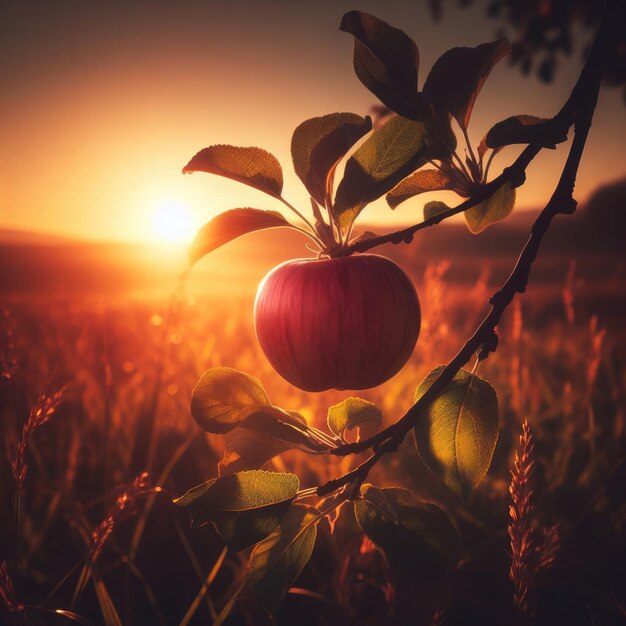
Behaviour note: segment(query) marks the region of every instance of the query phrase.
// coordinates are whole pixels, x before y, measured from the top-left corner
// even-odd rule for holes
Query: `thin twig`
[[[377,237],[365,240],[357,241],[337,251],[334,256],[338,257],[349,256],[355,253],[362,253],[386,243],[398,244],[411,242],[415,233],[428,227],[434,226],[451,217],[467,210],[491,197],[504,183],[509,182],[514,186],[520,186],[524,181],[526,168],[534,158],[543,148],[538,145],[530,145],[525,148],[512,165],[504,169],[500,175],[489,183],[483,186],[472,196],[458,205],[440,213],[415,225]]]

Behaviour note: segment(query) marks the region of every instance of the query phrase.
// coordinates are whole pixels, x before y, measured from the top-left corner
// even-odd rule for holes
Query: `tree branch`
[[[317,488],[317,495],[325,495],[353,481],[363,482],[371,468],[385,453],[396,451],[418,419],[423,408],[429,405],[453,379],[456,374],[471,358],[476,352],[481,360],[496,349],[498,340],[496,329],[502,315],[517,293],[525,292],[532,265],[536,257],[542,240],[554,217],[560,213],[569,214],[575,212],[576,204],[573,195],[577,174],[597,102],[610,23],[609,12],[605,11],[596,39],[580,76],[566,104],[552,121],[559,125],[570,118],[574,122],[574,136],[568,157],[554,192],[532,227],[530,235],[512,272],[499,291],[490,298],[491,310],[475,332],[421,397],[400,420],[372,437],[357,443],[344,445],[332,450],[332,454],[343,456],[364,451],[371,448],[375,451],[367,460],[354,470]],[[532,158],[541,150],[541,146],[531,145],[526,148],[516,163],[525,155],[524,159]],[[370,239],[362,244],[374,242]]]
[[[514,188],[523,185],[525,178],[525,170],[533,159],[543,148],[539,145],[530,145],[525,148],[512,165],[504,169],[502,173],[495,179],[479,189],[474,195],[461,203],[424,221],[401,230],[377,237],[355,242],[338,250],[333,256],[338,257],[350,256],[355,253],[362,253],[386,243],[398,244],[411,242],[415,233],[428,227],[436,225],[448,218],[465,211],[491,197],[504,183],[510,182]]]

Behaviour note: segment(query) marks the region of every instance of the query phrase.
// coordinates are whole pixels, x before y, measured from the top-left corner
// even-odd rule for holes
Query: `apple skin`
[[[281,264],[269,272],[259,286],[255,300],[254,315],[256,335],[263,351],[275,370],[289,382],[302,390],[316,392],[331,389],[367,389],[383,383],[397,373],[410,357],[419,335],[421,320],[420,304],[415,289],[407,275],[392,261],[381,255],[362,255],[318,260],[298,259]]]

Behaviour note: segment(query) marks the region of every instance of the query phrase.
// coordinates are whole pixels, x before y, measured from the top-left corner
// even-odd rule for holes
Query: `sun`
[[[163,242],[178,243],[190,241],[193,235],[194,228],[193,223],[192,216],[188,208],[181,202],[174,200],[168,200],[163,202],[153,211],[152,218],[152,231],[155,239]]]

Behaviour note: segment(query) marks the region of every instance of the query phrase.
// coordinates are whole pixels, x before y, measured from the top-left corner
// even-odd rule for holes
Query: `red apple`
[[[381,384],[398,372],[411,355],[419,335],[421,319],[419,300],[410,278],[393,262],[381,255],[362,255],[320,260],[298,259],[281,264],[268,273],[258,288],[254,313],[256,334],[263,351],[276,371],[292,384],[306,391],[322,391],[328,389],[365,389]]]

